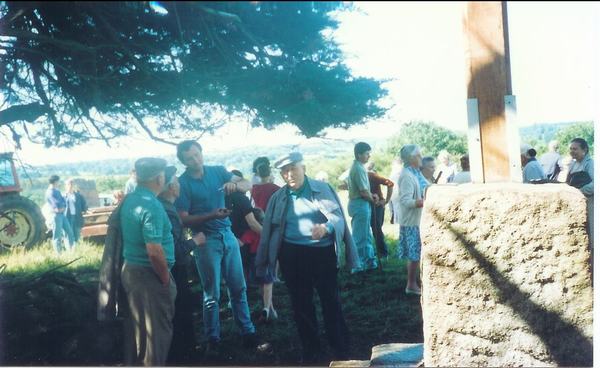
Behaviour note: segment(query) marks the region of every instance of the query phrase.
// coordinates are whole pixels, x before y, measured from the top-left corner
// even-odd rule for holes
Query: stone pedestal
[[[455,186],[435,186],[428,190],[421,224],[422,248],[422,304],[424,327],[424,366],[592,366],[593,294],[591,284],[591,262],[586,231],[586,201],[579,191],[564,184],[508,184],[470,184]]]

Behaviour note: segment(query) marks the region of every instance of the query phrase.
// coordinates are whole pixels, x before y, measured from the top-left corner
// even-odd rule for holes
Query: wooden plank
[[[86,226],[81,229],[81,237],[84,238],[95,236],[106,235],[107,233],[108,225],[106,224],[102,224],[100,225],[96,225]]]
[[[467,40],[467,86],[468,99],[477,99],[478,105],[481,138],[483,174],[483,182],[495,182],[510,181],[510,173],[504,97],[512,94],[511,88],[507,21],[506,2],[467,2],[464,17],[464,30]]]
[[[102,214],[98,214],[84,215],[84,226],[89,225],[102,224],[106,224],[108,221],[109,216],[110,218],[110,213],[104,213]]]

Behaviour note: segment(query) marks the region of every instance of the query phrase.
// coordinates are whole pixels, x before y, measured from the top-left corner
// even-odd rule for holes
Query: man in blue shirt
[[[265,215],[256,261],[257,275],[261,277],[274,272],[277,259],[280,263],[282,274],[289,291],[296,325],[302,345],[302,363],[309,364],[320,362],[321,348],[319,340],[318,325],[313,299],[314,290],[318,292],[322,308],[326,334],[337,360],[346,360],[348,353],[348,333],[342,310],[337,281],[337,274],[342,254],[346,255],[346,265],[350,270],[359,267],[360,263],[356,249],[346,222],[339,198],[329,184],[307,178],[300,153],[293,152],[276,161],[275,167],[281,169],[281,174],[287,185],[275,192],[269,201]],[[342,252],[342,242],[346,248]]]
[[[202,146],[197,141],[187,140],[177,145],[177,158],[186,166],[186,170],[180,177],[180,194],[175,205],[184,225],[192,230],[193,234],[204,232],[207,244],[192,251],[203,287],[203,317],[208,354],[218,353],[220,338],[219,306],[221,274],[224,278],[229,292],[234,319],[242,334],[244,347],[262,347],[258,343],[254,325],[251,320],[247,299],[245,282],[239,244],[231,229],[231,223],[228,217],[231,212],[225,208],[225,195],[235,191],[246,192],[252,187],[249,182],[229,172],[222,166],[210,166],[204,165]]]
[[[66,202],[59,189],[58,190],[60,179],[58,175],[52,175],[49,179],[49,186],[46,192],[45,197],[46,202],[50,207],[53,214],[53,232],[52,243],[55,250],[59,255],[62,251],[63,240],[68,244],[67,249],[70,250],[74,247],[75,242],[73,232],[65,214],[66,208]],[[63,231],[66,235],[66,239],[63,238]]]
[[[174,303],[176,295],[176,286],[170,271],[175,262],[174,242],[169,218],[157,196],[165,186],[165,173],[166,161],[158,158],[142,158],[136,161],[137,188],[125,198],[120,210],[120,221],[122,232],[123,255],[124,261],[121,274],[121,281],[126,294],[129,308],[127,326],[134,331],[126,337],[135,341],[125,341],[126,346],[134,346],[133,356],[126,355],[126,365],[160,366],[165,364],[171,341],[173,329]]]

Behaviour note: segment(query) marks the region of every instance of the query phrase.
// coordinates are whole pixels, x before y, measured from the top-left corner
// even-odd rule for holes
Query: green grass
[[[105,365],[122,363],[122,331],[119,323],[100,323],[95,320],[96,297],[98,270],[102,253],[102,246],[83,241],[74,251],[56,255],[49,242],[31,250],[18,249],[0,254],[0,265],[7,265],[0,275],[0,302],[2,306],[3,326],[7,336],[4,357],[0,356],[0,363],[11,365]],[[351,275],[345,270],[340,271],[339,280],[343,309],[351,337],[351,358],[365,360],[369,358],[373,345],[397,342],[423,342],[421,311],[419,298],[405,295],[403,291],[406,281],[406,267],[403,261],[391,257],[383,266],[383,270]],[[274,285],[274,304],[280,318],[268,324],[257,324],[257,332],[261,339],[272,343],[273,351],[258,355],[241,347],[241,339],[227,304],[227,294],[223,289],[221,305],[222,349],[219,360],[206,360],[202,353],[202,334],[201,289],[196,271],[192,270],[196,308],[195,323],[199,348],[195,361],[196,365],[278,366],[297,365],[300,352],[300,343],[292,316],[290,302],[285,284],[279,283]],[[258,289],[250,288],[247,294],[253,320],[256,324],[262,307],[262,299]],[[384,229],[391,254],[394,254],[398,228],[387,220]],[[316,294],[314,298],[323,334],[320,306]],[[327,365],[331,356],[325,355],[322,364]],[[328,350],[328,345],[323,335],[322,346]]]
[[[5,277],[34,275],[39,274],[69,263],[64,269],[73,272],[77,272],[83,269],[93,268],[98,269],[100,264],[103,248],[99,244],[86,241],[80,241],[72,251],[65,251],[58,255],[53,249],[50,241],[46,241],[32,249],[27,249],[20,247],[5,251],[0,254],[0,265],[5,264],[6,268],[3,273]]]

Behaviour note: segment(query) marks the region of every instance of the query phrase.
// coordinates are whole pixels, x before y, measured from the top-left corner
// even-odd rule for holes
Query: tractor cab
[[[12,156],[12,152],[6,153],[0,153],[0,193],[17,193],[21,191],[14,162]]]
[[[0,153],[0,248],[11,248],[20,246],[28,248],[36,244],[42,240],[46,232],[45,222],[39,207],[31,200],[20,195],[22,190],[14,162],[12,152]]]

